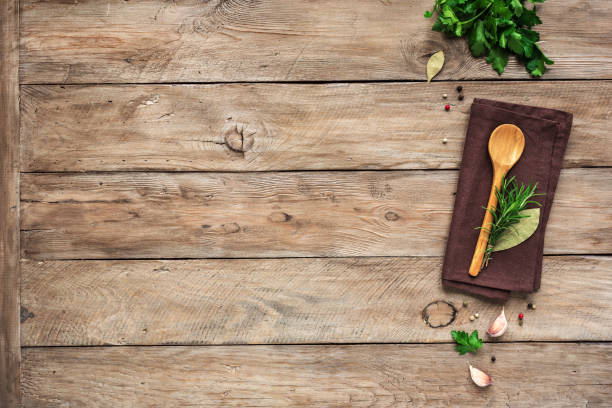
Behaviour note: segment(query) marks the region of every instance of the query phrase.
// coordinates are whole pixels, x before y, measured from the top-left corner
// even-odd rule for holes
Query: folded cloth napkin
[[[454,208],[446,250],[442,275],[444,287],[453,288],[478,296],[504,301],[509,297],[511,291],[532,292],[540,288],[545,229],[550,212],[572,124],[572,114],[561,111],[480,99],[475,99],[472,106],[464,148]],[[488,266],[475,278],[467,275],[479,233],[478,227],[482,224],[484,213],[483,207],[487,204],[491,186],[493,169],[488,153],[488,140],[493,130],[498,126],[507,123],[519,126],[525,136],[525,149],[520,159],[511,170],[509,176],[514,175],[519,183],[538,182],[537,193],[544,193],[535,200],[542,204],[538,229],[532,236],[522,243],[510,249],[494,253]]]

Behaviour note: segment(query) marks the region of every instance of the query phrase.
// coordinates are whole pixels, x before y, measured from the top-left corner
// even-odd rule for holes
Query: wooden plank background
[[[416,171],[368,172],[349,172],[211,173],[30,173],[22,175],[22,255],[30,259],[187,258],[330,256],[442,256],[452,213],[453,195],[456,187],[457,171]],[[548,254],[599,254],[612,252],[612,192],[609,186],[612,170],[606,169],[569,169],[562,172],[547,231],[544,251]],[[479,232],[474,229],[474,240]]]
[[[18,406],[20,397],[20,345],[19,294],[20,283],[19,260],[19,125],[18,39],[19,9],[17,0],[5,0],[0,3],[0,89],[0,406]]]
[[[83,0],[75,2],[22,0],[21,77],[22,83],[102,83],[236,81],[260,81],[423,80],[428,56],[441,49],[445,51],[447,61],[439,79],[482,79],[499,77],[484,60],[472,58],[465,40],[450,41],[431,31],[432,20],[423,18],[424,11],[431,8],[433,1],[367,0],[270,0],[264,1],[228,0],[167,2],[163,0],[132,1],[118,0]],[[543,24],[540,28],[543,50],[555,61],[554,69],[546,74],[546,79],[612,79],[612,45],[609,40],[611,13],[608,0],[554,0],[538,6]],[[524,68],[512,58],[502,79],[529,77]]]
[[[471,363],[487,370],[495,383],[488,390],[476,389],[468,374],[468,357],[457,357],[452,345],[272,346],[166,347],[137,347],[24,349],[24,402],[26,406],[60,407],[63,402],[75,407],[95,406],[112,407],[218,406],[283,407],[289,406],[368,407],[413,406],[441,407],[456,406],[606,406],[611,399],[612,349],[611,344],[533,343],[487,344],[478,355],[469,357]],[[496,363],[490,363],[491,354],[496,356]]]
[[[183,86],[22,86],[22,171],[116,171],[120,170],[217,171],[356,169],[454,169],[459,167],[470,107],[474,97],[494,99],[566,110],[575,114],[572,134],[564,161],[565,167],[612,166],[612,145],[609,141],[609,106],[612,82],[510,82],[501,87],[495,82],[478,82],[464,83],[465,100],[458,102],[455,89],[458,83],[413,83],[325,84],[238,84]],[[448,101],[452,106],[451,112],[444,112],[443,105]],[[451,95],[447,101],[442,100],[443,93]]]
[[[28,346],[137,345],[175,344],[264,344],[389,342],[449,342],[449,328],[433,329],[423,322],[422,311],[432,300],[445,300],[455,305],[457,313],[451,329],[484,332],[499,313],[502,306],[456,292],[443,290],[439,284],[442,257],[406,257],[402,258],[336,258],[243,260],[101,261],[27,261],[23,263],[22,303],[25,319],[22,325],[22,345]],[[612,318],[608,312],[612,296],[612,257],[590,256],[545,256],[543,274],[544,284],[538,292],[527,296],[517,295],[504,305],[512,328],[499,341],[611,341]],[[432,325],[447,323],[452,319],[452,308],[442,305],[429,308]],[[526,302],[537,304],[537,311],[527,311],[524,325],[517,325],[516,316],[525,310]],[[479,319],[472,322],[468,317],[479,312]]]
[[[556,63],[541,81],[532,80],[514,58],[501,78],[481,59],[472,58],[464,40],[449,40],[430,30],[432,22],[422,17],[431,0],[252,0],[173,1],[21,0],[20,70],[21,93],[21,326],[9,334],[23,342],[22,402],[24,407],[245,406],[607,406],[612,399],[611,307],[612,303],[612,155],[609,108],[612,85],[611,8],[608,0],[551,0],[539,5],[543,49]],[[484,331],[501,306],[440,287],[440,269],[472,98],[487,98],[566,110],[574,114],[574,124],[546,236],[542,289],[531,295],[516,294],[505,305],[511,328],[500,340],[487,342],[478,355],[458,356],[449,341],[450,329]],[[458,313],[450,326],[433,330],[423,320],[422,309],[436,299],[454,303]],[[423,83],[427,57],[442,48],[447,64],[433,84]],[[468,380],[467,359],[494,376],[494,387],[480,391]],[[430,320],[449,321],[448,306],[433,306]],[[18,395],[19,375],[11,377],[9,395]],[[458,101],[455,86],[462,84],[466,99]],[[523,326],[515,324],[518,312],[527,314]],[[17,28],[2,25],[3,39]],[[525,311],[528,301],[537,304],[537,311]]]

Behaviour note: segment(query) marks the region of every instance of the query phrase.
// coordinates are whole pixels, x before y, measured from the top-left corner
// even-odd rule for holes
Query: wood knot
[[[284,212],[272,212],[269,217],[270,221],[275,222],[287,222],[291,221],[293,217],[290,215]]]
[[[442,300],[438,300],[428,304],[422,311],[422,317],[424,322],[429,326],[433,328],[438,328],[445,327],[454,322],[457,314],[457,310],[452,303]]]
[[[236,233],[240,231],[240,227],[239,224],[235,223],[230,223],[226,224],[222,224],[222,226],[221,226],[226,233]]]
[[[30,312],[28,309],[23,306],[21,306],[20,309],[20,319],[21,323],[24,323],[27,319],[36,317],[35,316],[34,313]]]
[[[238,122],[233,126],[229,127],[224,133],[224,140],[229,149],[235,152],[243,153],[251,149],[254,143],[254,135],[258,132],[247,124]]]
[[[392,211],[388,211],[387,213],[386,211],[385,218],[389,221],[396,221],[400,219],[400,216],[396,213]]]

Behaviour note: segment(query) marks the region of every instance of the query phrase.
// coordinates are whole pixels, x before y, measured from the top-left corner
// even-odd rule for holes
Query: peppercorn
[[[444,95],[443,93],[443,98],[446,99],[447,99],[448,95],[445,93]]]
[[[446,104],[445,107],[444,107],[446,111],[449,111],[450,109],[451,108],[449,104]]]
[[[523,321],[524,315],[523,313],[519,313],[518,317],[521,321],[522,319]]]
[[[463,94],[461,94],[458,96],[458,100],[462,101],[464,98]]]
[[[476,313],[474,314],[475,318],[479,318],[479,313]]]
[[[469,317],[470,321],[474,321],[475,319],[475,318],[473,315]]]
[[[528,303],[527,307],[529,308],[527,309],[533,309],[533,304],[532,303]]]
[[[496,357],[494,356],[495,355],[491,356],[491,361],[494,362],[496,361]]]
[[[468,302],[464,301],[463,304],[463,306],[464,308],[468,306]]]
[[[456,89],[457,89],[457,92],[462,92],[463,88],[460,84]]]
[[[448,140],[446,137],[442,140],[443,145],[444,144],[447,144]]]

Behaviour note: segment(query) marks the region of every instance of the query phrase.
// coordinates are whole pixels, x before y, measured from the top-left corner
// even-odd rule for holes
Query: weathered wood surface
[[[358,407],[396,407],[501,406],[607,407],[612,397],[612,344],[571,344],[511,343],[507,344],[486,344],[477,355],[459,356],[451,344],[431,345],[279,346],[157,347],[65,348],[23,349],[23,400],[26,407],[112,407],[221,406],[278,407],[295,406]],[[493,377],[493,386],[481,390],[473,384],[468,373],[468,361],[486,371]],[[492,354],[496,355],[496,363],[489,361]]]
[[[453,171],[422,171],[234,173],[22,173],[22,256],[29,259],[187,258],[335,256],[442,256],[451,215],[457,172]],[[569,169],[562,172],[546,236],[545,254],[603,254],[612,253],[612,192],[609,187],[612,180],[612,169]]]
[[[161,261],[25,261],[22,266],[22,304],[24,320],[21,326],[22,345],[27,346],[63,346],[118,344],[143,345],[176,344],[216,344],[385,343],[448,342],[450,329],[484,332],[500,312],[501,306],[452,291],[444,291],[440,284],[441,258],[419,257],[415,258],[359,258]],[[545,257],[542,289],[537,293],[514,297],[504,305],[511,327],[500,341],[567,340],[612,341],[612,257],[585,256],[575,257]],[[428,323],[433,327],[451,322],[446,328],[432,328],[424,322],[422,312],[431,301],[443,300],[454,304],[456,311],[454,322],[452,307],[440,303],[427,308]],[[517,324],[516,317],[521,311],[527,315],[523,327]],[[536,311],[526,310],[528,301],[537,305]],[[468,317],[479,312],[479,319],[472,322]]]
[[[2,0],[0,4],[0,174],[0,407],[17,407],[20,402],[20,376],[19,281],[19,90],[18,74],[19,52],[18,45],[19,9],[18,0]]]
[[[605,81],[543,83],[525,82],[500,83],[488,82],[463,83],[466,100],[457,101],[456,83],[422,83],[332,84],[241,84],[182,86],[141,85],[137,86],[22,86],[22,171],[115,171],[119,170],[214,171],[372,169],[458,169],[472,97],[498,99],[503,95],[504,101],[550,107],[574,113],[573,129],[564,163],[565,167],[612,166],[612,146],[609,128],[609,96],[612,92],[612,82]],[[444,112],[443,105],[448,102],[453,105],[451,112]],[[448,100],[441,99],[444,93],[450,94]]]
[[[499,77],[484,60],[471,57],[466,40],[451,41],[430,30],[433,20],[423,18],[423,12],[432,7],[432,1],[346,0],[273,0],[263,1],[229,0],[168,2],[164,0],[133,1],[117,0],[46,1],[24,0],[22,5],[21,74],[23,83],[101,83],[233,81],[360,80],[424,80],[427,57],[440,49],[445,50],[447,62],[438,79],[482,79]],[[539,26],[544,50],[555,62],[545,79],[612,79],[612,44],[609,40],[612,15],[608,0],[556,0],[537,6],[544,24]],[[503,78],[529,78],[525,68],[512,59]]]

